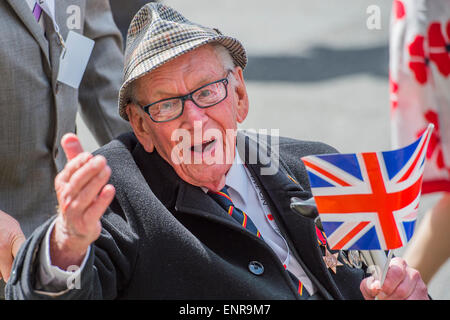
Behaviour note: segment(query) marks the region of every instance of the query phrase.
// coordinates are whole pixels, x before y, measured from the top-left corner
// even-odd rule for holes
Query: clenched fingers
[[[418,271],[408,266],[404,259],[396,257],[391,260],[383,285],[380,288],[380,282],[372,277],[363,280],[360,287],[362,293],[365,299],[373,299],[376,297],[381,300],[389,300],[428,299],[427,289]]]
[[[360,289],[363,295],[366,300],[371,300],[375,299],[375,298],[380,291],[380,281],[375,279],[372,275],[370,277],[363,279],[363,280],[360,285]]]
[[[426,286],[422,280],[418,271],[408,266],[405,260],[401,258],[393,258],[390,264],[384,283],[378,296],[379,299],[386,300],[395,300],[418,299],[428,299]]]

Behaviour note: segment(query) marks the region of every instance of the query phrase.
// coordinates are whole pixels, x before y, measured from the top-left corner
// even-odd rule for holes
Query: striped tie
[[[228,192],[228,186],[226,186],[217,192],[213,192],[209,191],[208,193],[225,211],[237,221],[246,229],[254,234],[259,238],[263,239],[259,231],[255,225],[247,214],[238,208],[234,206],[231,198]],[[298,292],[302,299],[306,299],[310,296],[308,292],[304,288],[302,282],[293,274],[288,270],[287,271],[293,282]]]
[[[227,211],[230,216],[231,216],[243,226],[246,229],[257,236],[257,237],[262,238],[260,233],[252,221],[247,215],[247,214],[238,208],[234,206],[234,205],[227,191],[228,186],[226,186],[218,192],[209,192],[209,195],[223,208]]]

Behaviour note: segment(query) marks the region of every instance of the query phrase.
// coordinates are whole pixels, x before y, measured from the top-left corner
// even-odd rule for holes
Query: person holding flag
[[[36,230],[18,252],[6,293],[8,299],[237,299],[308,300],[381,299],[428,299],[427,289],[418,272],[397,257],[391,260],[384,282],[368,276],[367,267],[345,250],[332,250],[327,239],[313,221],[292,211],[290,205],[293,198],[307,199],[312,196],[307,175],[300,158],[312,154],[335,153],[335,149],[321,143],[300,141],[283,137],[271,137],[270,142],[248,132],[237,131],[237,125],[245,120],[250,107],[243,74],[247,61],[245,50],[237,39],[223,35],[219,30],[192,23],[172,8],[158,3],[148,3],[136,14],[128,31],[124,78],[119,97],[119,114],[131,124],[133,132],[123,135],[91,154],[84,152],[75,134],[65,135],[61,142],[69,162],[54,180],[59,206],[59,213]],[[408,184],[417,177],[423,157],[415,157],[426,148],[424,137],[414,150],[414,169],[402,175]],[[411,199],[417,196],[416,184],[412,183]],[[198,136],[196,127],[206,133]],[[184,139],[173,139],[174,134]]]

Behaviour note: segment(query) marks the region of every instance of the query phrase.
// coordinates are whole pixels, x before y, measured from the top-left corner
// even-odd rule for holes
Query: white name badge
[[[84,36],[73,31],[69,31],[60,59],[57,81],[64,83],[76,89],[78,89],[94,46],[94,41]]]

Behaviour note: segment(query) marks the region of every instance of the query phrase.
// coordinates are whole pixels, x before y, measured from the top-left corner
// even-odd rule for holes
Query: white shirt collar
[[[248,179],[246,169],[242,161],[239,156],[237,148],[236,148],[234,161],[226,176],[226,185],[233,189],[241,198],[241,201],[245,204],[248,197]]]
[[[235,157],[232,165],[226,175],[226,185],[233,189],[240,197],[242,202],[245,204],[248,196],[248,179],[246,169],[244,164],[239,156],[237,148],[235,150]],[[207,194],[208,190],[205,186],[200,188]]]

